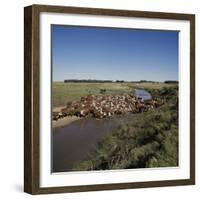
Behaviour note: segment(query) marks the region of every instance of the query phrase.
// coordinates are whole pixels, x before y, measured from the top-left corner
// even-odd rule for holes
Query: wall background
[[[19,1],[13,0],[1,1],[0,12],[0,72],[0,132],[1,136],[0,143],[0,199],[17,199],[15,200],[44,199],[68,199],[72,200],[85,199],[89,200],[94,199],[138,199],[163,199],[161,200],[176,198],[183,199],[198,199],[200,194],[200,139],[199,135],[200,127],[198,122],[200,121],[200,104],[196,103],[196,139],[197,143],[196,152],[197,152],[196,159],[196,186],[183,186],[158,188],[108,191],[65,194],[60,194],[33,196],[23,193],[23,7],[32,4],[50,4],[72,6],[124,9],[171,12],[190,13],[196,14],[196,77],[200,77],[200,69],[199,71],[200,60],[197,55],[200,55],[200,5],[198,0],[175,0],[171,1],[167,0],[142,0],[138,1],[134,0],[83,0],[34,0],[36,1],[29,0]],[[196,102],[200,102],[200,94],[199,90],[200,80],[196,79]]]

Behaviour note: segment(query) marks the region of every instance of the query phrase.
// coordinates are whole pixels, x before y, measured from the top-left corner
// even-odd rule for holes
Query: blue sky
[[[52,57],[53,81],[62,81],[65,79],[85,79],[118,80],[132,81],[145,80],[159,81],[170,80],[178,80],[178,32],[172,31],[162,31],[144,30],[126,29],[106,28],[84,27],[68,26],[52,25]]]

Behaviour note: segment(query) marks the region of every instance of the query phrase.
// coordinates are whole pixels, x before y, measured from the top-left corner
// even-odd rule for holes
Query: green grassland
[[[106,91],[105,95],[114,94],[130,93],[132,92],[134,88],[143,88],[148,90],[159,89],[163,88],[164,87],[171,87],[175,85],[173,84],[157,83],[125,83],[75,83],[53,82],[52,87],[52,99],[53,107],[57,107],[66,105],[67,102],[72,101],[80,100],[81,97],[89,94],[98,95],[100,94],[100,89],[106,89]]]

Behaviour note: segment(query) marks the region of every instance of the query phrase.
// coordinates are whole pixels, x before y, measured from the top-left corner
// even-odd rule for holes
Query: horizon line
[[[97,81],[102,82],[167,82],[165,81],[173,82],[179,82],[179,80],[170,79],[162,80],[163,81],[159,80],[144,80],[146,79],[142,80],[131,80],[115,79],[116,80],[110,79],[77,79],[73,78],[75,79],[71,78],[73,79],[56,80],[51,81],[54,82],[63,82],[67,81],[65,82],[70,81],[68,82],[73,81],[79,82],[83,81],[88,82],[86,81],[90,82],[94,81],[99,82]]]

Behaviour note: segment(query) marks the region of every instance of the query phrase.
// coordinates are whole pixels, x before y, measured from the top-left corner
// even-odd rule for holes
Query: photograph
[[[51,139],[51,173],[66,172],[137,169],[179,167],[179,44],[179,31],[171,30],[138,29],[130,28],[86,26],[51,24]]]
[[[186,13],[157,12],[149,11],[108,9],[47,5],[30,5],[24,9],[24,126],[24,191],[31,194],[43,194],[126,189],[186,185],[195,185],[195,15]]]

